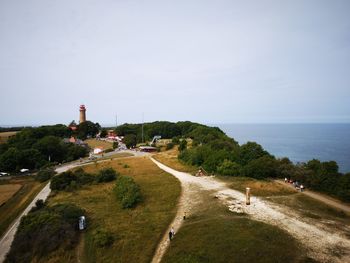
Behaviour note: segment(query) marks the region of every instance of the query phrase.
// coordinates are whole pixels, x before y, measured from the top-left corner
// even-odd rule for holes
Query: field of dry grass
[[[111,142],[101,141],[103,140],[98,140],[91,138],[93,139],[88,139],[84,141],[89,145],[89,147],[93,149],[93,148],[100,147],[104,149],[102,150],[110,149],[114,146],[113,145]]]
[[[0,189],[13,189],[14,192],[16,188],[17,189],[16,193],[11,196],[7,201],[0,206],[0,236],[2,236],[6,230],[17,216],[21,215],[20,214],[29,204],[40,190],[44,187],[45,183],[40,183],[36,181],[31,177],[18,177],[7,180],[0,180]]]
[[[247,187],[251,188],[251,194],[255,196],[265,197],[270,196],[292,195],[297,193],[295,190],[288,187],[280,184],[272,180],[258,180],[253,178],[245,177],[221,176],[215,177],[227,183],[230,188],[237,190],[241,192],[245,192]]]
[[[3,184],[5,185],[0,185],[0,206],[2,205],[10,199],[22,186],[21,184]]]
[[[181,191],[180,183],[177,179],[161,170],[146,157],[135,158],[117,159],[89,165],[83,168],[88,172],[95,173],[100,169],[107,167],[112,167],[117,170],[120,174],[131,176],[140,187],[142,195],[142,201],[138,206],[133,209],[122,209],[112,191],[115,182],[85,186],[80,190],[73,192],[60,192],[52,196],[48,199],[49,205],[64,202],[71,202],[78,205],[86,211],[88,228],[82,237],[80,245],[75,250],[69,251],[64,251],[58,250],[48,258],[45,258],[46,262],[57,262],[58,259],[65,262],[77,262],[77,255],[81,255],[79,259],[82,262],[150,262],[160,239],[167,229],[175,214],[177,201]],[[93,231],[100,227],[102,227],[112,234],[115,240],[111,247],[105,248],[97,247],[93,240]]]
[[[151,156],[158,161],[172,168],[182,172],[187,172],[193,174],[194,174],[198,171],[197,167],[187,165],[181,162],[177,157],[179,152],[178,153],[177,146],[178,148],[177,144],[173,149],[155,154],[155,155]]]
[[[13,136],[18,132],[16,131],[12,131],[10,132],[0,132],[0,144],[5,143],[6,143],[9,137]]]

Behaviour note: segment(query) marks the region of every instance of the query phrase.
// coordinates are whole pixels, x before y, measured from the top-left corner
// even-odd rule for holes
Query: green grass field
[[[83,168],[88,172],[94,173],[98,170],[107,167],[112,167],[122,174],[131,176],[140,187],[142,192],[143,200],[136,208],[128,210],[122,209],[112,192],[115,182],[87,186],[80,190],[73,192],[61,192],[49,198],[49,206],[61,202],[72,202],[84,209],[87,214],[88,227],[85,233],[81,237],[81,243],[75,250],[69,251],[57,251],[45,259],[46,262],[59,262],[58,259],[64,259],[64,262],[76,262],[79,254],[81,262],[150,262],[160,239],[168,227],[174,216],[176,211],[176,205],[181,189],[178,180],[160,170],[147,158],[131,158],[127,159],[109,161],[89,165]],[[101,227],[105,229],[112,234],[115,240],[111,247],[105,248],[101,248],[96,246],[93,240],[93,231]]]

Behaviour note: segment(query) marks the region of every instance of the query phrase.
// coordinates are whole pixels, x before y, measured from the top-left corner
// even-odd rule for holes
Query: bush
[[[81,168],[78,168],[75,172],[74,170],[74,175],[75,175],[77,179],[77,183],[80,185],[90,184],[95,181],[95,176],[86,172]]]
[[[107,247],[113,244],[114,240],[114,239],[113,235],[109,232],[102,228],[99,228],[93,232],[93,242],[99,247]]]
[[[186,139],[183,139],[180,143],[178,149],[180,152],[185,150],[186,148],[187,150],[187,143]]]
[[[114,143],[113,141],[113,147],[112,145],[113,149],[114,149],[118,148],[119,144],[116,140]]]
[[[98,183],[105,182],[109,182],[115,180],[117,177],[117,172],[112,168],[106,168],[101,170],[100,170],[96,178],[96,180]]]
[[[166,145],[166,150],[169,150],[173,148],[174,147],[174,143],[171,142]]]
[[[56,173],[54,169],[50,168],[46,168],[41,170],[40,170],[35,177],[35,181],[36,180],[40,182],[44,182],[51,179]]]
[[[63,190],[68,189],[71,184],[72,181],[77,181],[77,176],[70,171],[66,171],[68,172],[64,172],[52,178],[51,182],[50,187],[52,190]]]
[[[119,176],[119,177],[114,188],[114,192],[117,198],[120,202],[123,208],[131,208],[135,206],[140,200],[141,202],[141,195],[139,186],[137,185],[131,177],[127,176]]]
[[[104,153],[109,153],[115,151],[111,148],[109,148],[105,150]]]
[[[236,163],[229,160],[225,159],[218,167],[217,169],[218,173],[222,175],[235,176],[239,176],[241,167],[240,165]]]

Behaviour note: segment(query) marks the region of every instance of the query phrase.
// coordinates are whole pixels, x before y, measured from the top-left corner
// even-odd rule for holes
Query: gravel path
[[[225,183],[219,181],[211,177],[196,177],[186,173],[177,171],[160,163],[152,158],[150,159],[164,171],[173,175],[181,181],[182,189],[182,193],[176,216],[170,227],[174,226],[176,232],[182,226],[182,214],[188,204],[194,206],[195,202],[190,203],[193,195],[193,189],[199,190],[213,190],[216,197],[228,207],[231,211],[241,211],[249,215],[252,219],[280,227],[288,232],[304,245],[307,249],[309,256],[320,262],[350,262],[350,241],[346,231],[347,229],[337,231],[332,229],[320,220],[316,220],[308,219],[286,207],[281,205],[274,204],[256,197],[251,197],[251,205],[245,205],[245,195],[240,192],[228,188]],[[169,245],[166,232],[152,260],[153,263],[160,262]]]

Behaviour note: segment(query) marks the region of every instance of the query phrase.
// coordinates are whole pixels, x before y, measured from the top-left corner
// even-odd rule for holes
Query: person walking
[[[173,226],[171,229],[172,239],[174,237],[175,233]]]
[[[170,230],[168,234],[169,234],[169,239],[171,242],[172,238],[172,232]]]

